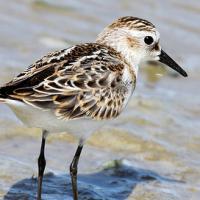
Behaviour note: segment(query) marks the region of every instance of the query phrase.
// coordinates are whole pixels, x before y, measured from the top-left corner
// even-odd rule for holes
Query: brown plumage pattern
[[[65,119],[89,118],[96,119],[108,119],[117,117],[122,110],[125,97],[127,93],[126,83],[123,82],[122,78],[124,67],[126,64],[118,53],[113,49],[103,45],[95,43],[88,43],[86,44],[78,45],[59,51],[49,54],[38,61],[0,89],[0,93],[8,98],[22,101],[32,106],[45,110],[52,110],[58,118]]]
[[[115,22],[108,26],[108,28],[113,29],[124,28],[122,27],[127,28],[131,30],[136,29],[138,31],[153,31],[155,30],[155,26],[150,22],[146,20],[131,16],[125,16],[127,17],[122,17],[115,21]]]

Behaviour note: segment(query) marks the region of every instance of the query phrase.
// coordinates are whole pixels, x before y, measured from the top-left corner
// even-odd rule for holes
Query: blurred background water
[[[172,200],[198,200],[200,196],[200,74],[199,64],[200,60],[200,29],[199,25],[200,17],[200,1],[194,0],[168,0],[164,1],[152,0],[109,0],[105,1],[95,0],[61,0],[57,1],[51,0],[10,0],[6,1],[0,0],[0,83],[3,84],[39,58],[48,52],[67,47],[74,44],[94,41],[98,33],[108,24],[120,16],[132,15],[150,20],[156,25],[161,34],[161,43],[166,52],[174,58],[189,74],[188,78],[180,77],[169,69],[156,66],[145,66],[140,69],[139,79],[135,93],[125,112],[112,124],[96,132],[85,146],[80,161],[79,169],[80,177],[79,182],[81,194],[81,199],[97,199]],[[40,130],[25,128],[5,105],[0,105],[0,199],[34,199],[36,191],[36,181],[33,177],[37,176],[37,160],[40,144]],[[53,172],[45,176],[44,191],[44,199],[71,199],[68,171],[68,167],[75,151],[77,140],[68,134],[50,135],[46,148],[47,167],[45,172]],[[120,160],[123,162],[109,162],[113,160]]]

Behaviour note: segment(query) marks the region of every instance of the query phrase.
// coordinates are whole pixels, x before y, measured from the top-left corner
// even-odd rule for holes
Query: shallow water
[[[160,29],[162,47],[187,70],[189,78],[183,78],[177,75],[169,69],[158,67],[141,67],[136,91],[126,110],[118,120],[94,134],[85,146],[80,161],[79,169],[80,175],[79,179],[80,199],[101,199],[168,200],[197,200],[200,196],[200,96],[199,88],[200,74],[199,62],[200,44],[199,40],[200,2],[195,0],[170,0],[166,1],[128,0],[122,1],[116,0],[102,1],[87,0],[83,1],[23,0],[1,1],[0,12],[0,60],[1,64],[0,83],[3,84],[41,56],[56,49],[64,48],[76,43],[94,41],[96,36],[104,26],[120,16],[131,15],[149,19]],[[36,192],[37,158],[40,144],[40,130],[25,128],[5,105],[0,105],[0,198],[5,200],[14,199],[34,199]],[[50,135],[46,149],[47,166],[44,187],[44,194],[43,199],[58,199],[71,198],[71,190],[69,180],[68,167],[76,148],[76,139],[66,134]],[[112,163],[111,160],[122,160],[121,164]]]

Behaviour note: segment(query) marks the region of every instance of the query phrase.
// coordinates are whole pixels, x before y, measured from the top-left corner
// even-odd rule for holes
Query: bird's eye
[[[149,36],[147,36],[144,38],[144,42],[148,45],[151,45],[154,41],[153,37]]]

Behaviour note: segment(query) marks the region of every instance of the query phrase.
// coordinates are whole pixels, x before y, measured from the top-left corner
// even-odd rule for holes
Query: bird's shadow
[[[132,192],[136,185],[142,182],[158,181],[175,182],[182,182],[176,180],[161,176],[153,171],[135,168],[122,164],[118,164],[105,168],[98,172],[89,174],[79,174],[78,177],[79,199],[82,200],[125,200]],[[69,175],[56,175],[52,173],[49,173],[44,176],[43,187],[42,200],[55,200],[72,199],[71,184]],[[37,178],[26,178],[16,183],[12,186],[4,197],[4,200],[36,200],[37,182]]]

